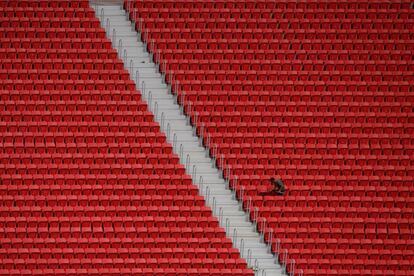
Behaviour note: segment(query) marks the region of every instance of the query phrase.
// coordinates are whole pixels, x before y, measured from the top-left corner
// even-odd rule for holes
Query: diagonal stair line
[[[126,13],[120,5],[102,5],[95,3],[90,6],[95,9],[97,16],[112,42],[114,48],[118,50],[119,57],[123,60],[125,68],[129,71],[131,77],[136,83],[154,116],[156,121],[160,124],[161,128],[166,134],[168,142],[172,144],[174,152],[179,155],[181,163],[185,165],[187,173],[191,175],[194,183],[198,186],[200,193],[205,197],[206,205],[212,208],[214,215],[218,217],[220,224],[225,230],[228,237],[232,239],[234,247],[239,249],[242,257],[246,259],[248,266],[256,270],[256,275],[285,275],[284,267],[280,266],[275,256],[270,253],[269,245],[263,243],[263,236],[257,232],[256,227],[249,219],[249,215],[241,208],[240,203],[235,197],[222,175],[215,165],[215,160],[211,159],[207,151],[202,145],[187,117],[183,114],[182,107],[177,104],[177,99],[170,92],[171,87],[165,83],[165,77],[159,73],[159,65],[154,63],[152,54],[147,51],[147,45],[141,41],[140,34],[135,31],[134,24],[129,21]]]

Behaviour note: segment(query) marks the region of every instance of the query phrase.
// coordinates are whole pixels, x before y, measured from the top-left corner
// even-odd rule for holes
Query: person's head
[[[275,180],[274,176],[273,178],[272,176],[270,179],[271,182],[274,182]]]

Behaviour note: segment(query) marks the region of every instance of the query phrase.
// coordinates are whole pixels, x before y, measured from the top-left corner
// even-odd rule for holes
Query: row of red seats
[[[100,217],[109,216],[113,217],[118,215],[127,217],[146,216],[157,216],[176,217],[180,216],[189,217],[212,217],[212,213],[211,209],[203,205],[201,206],[180,206],[174,205],[166,206],[161,204],[159,205],[150,205],[151,197],[147,196],[143,196],[147,204],[134,206],[52,206],[14,206],[10,207],[4,206],[0,206],[0,213],[2,217],[32,217],[36,218],[41,216],[50,219],[54,217]]]
[[[33,35],[34,31],[33,29],[38,28],[41,35],[45,36],[44,32],[45,31],[39,28],[51,28],[55,32],[59,31],[58,28],[68,28],[69,30],[81,28],[100,28],[100,23],[96,18],[92,17],[83,18],[83,17],[64,18],[60,18],[58,14],[56,17],[48,17],[40,18],[36,16],[27,14],[27,17],[15,16],[17,17],[10,16],[12,17],[6,16],[0,17],[0,26],[3,30],[7,30],[10,28],[15,28],[19,33],[19,37],[24,37],[27,35]],[[29,33],[25,34],[22,28],[26,29]],[[93,15],[93,11],[89,12]],[[82,35],[89,35],[87,34],[79,34]],[[43,15],[44,13],[43,9],[42,11]],[[0,12],[1,15],[1,9]]]
[[[218,248],[232,248],[232,241],[227,238],[153,238],[149,237],[143,238],[114,237],[114,238],[45,238],[2,238],[0,241],[4,248],[31,248],[37,247],[38,248],[108,248],[129,248],[134,247],[139,248],[143,247],[154,248],[160,248],[164,247],[175,248],[181,247],[182,248],[209,248],[213,247]]]
[[[261,122],[265,122],[270,123],[274,122],[291,123],[300,123],[304,122],[311,123],[335,123],[382,123],[386,124],[391,123],[414,123],[414,113],[392,113],[387,116],[383,114],[379,115],[374,112],[367,113],[347,112],[339,112],[337,113],[329,112],[261,112],[209,112],[196,112],[191,115],[196,116],[199,123],[217,122],[227,122],[231,123],[236,122],[244,123]],[[241,117],[242,114],[247,116]]]
[[[210,133],[210,142],[214,144],[217,143],[235,143],[240,144],[245,143],[256,144],[254,143],[269,144],[267,143],[281,144],[285,143],[290,144],[294,143],[307,144],[357,144],[361,145],[368,144],[399,144],[408,145],[413,143],[410,134],[384,134],[380,135],[370,134],[358,134],[352,133],[348,134],[342,133],[329,133],[325,134],[321,133],[315,134],[310,133],[310,134],[301,133],[297,134],[287,133],[288,134],[277,132],[279,133],[237,133],[233,134],[227,133]],[[311,159],[318,160],[322,158],[321,155],[307,156],[302,154],[304,161]],[[356,155],[355,159],[362,158],[371,159],[370,155],[360,156]],[[398,159],[402,161],[406,159],[407,156],[399,156]],[[383,160],[383,156],[376,156],[380,162]],[[291,155],[292,159],[297,159],[299,156]],[[331,156],[327,156],[329,160],[335,158]],[[390,155],[390,162],[395,158]],[[342,158],[340,154],[337,158]],[[203,142],[207,142],[205,138]],[[353,159],[350,155],[349,159]],[[286,157],[282,155],[281,158]],[[5,135],[6,138],[7,133]]]
[[[88,38],[83,38],[0,38],[0,44],[1,48],[23,48],[42,49],[58,48],[62,47],[70,49],[111,49],[112,46],[110,41],[106,38]]]
[[[110,132],[138,132],[142,133],[155,132],[159,132],[160,127],[158,123],[146,123],[138,122],[140,123],[130,122],[60,122],[40,122],[0,122],[0,131],[5,132],[43,132],[94,132],[98,133],[101,132],[105,133]],[[12,152],[7,150],[6,152]]]
[[[214,228],[210,227],[137,227],[133,226],[127,227],[119,227],[19,227],[15,228],[7,227],[0,231],[0,239],[7,238],[57,238],[88,238],[92,237],[97,238],[114,238],[118,237],[139,238],[144,238],[148,237],[155,238],[208,238],[225,238],[225,230],[219,227]]]
[[[42,207],[47,206],[101,206],[103,207],[108,206],[148,206],[152,205],[159,206],[204,206],[204,197],[196,195],[197,196],[187,195],[183,196],[179,195],[174,196],[170,195],[160,196],[162,195],[122,195],[120,196],[112,194],[110,195],[56,195],[58,196],[50,195],[35,195],[37,196],[27,195],[16,196],[10,195],[0,196],[2,200],[2,205],[10,207],[15,206],[38,206]]]
[[[194,69],[196,70],[186,69],[182,70],[181,68],[185,68],[185,65],[178,70],[172,70],[169,72],[174,73],[175,81],[179,82],[196,81],[249,81],[253,82],[258,81],[281,81],[326,82],[330,82],[334,81],[341,82],[366,82],[373,83],[377,82],[400,81],[402,82],[414,80],[414,74],[410,73],[395,73],[392,71],[388,73],[384,73],[381,71],[368,71],[364,70],[363,73],[347,70],[343,71],[338,68],[327,69],[326,73],[322,74],[317,72],[317,64],[312,66],[312,70],[307,70],[299,71],[293,70],[287,72],[285,67],[290,67],[290,65],[280,65],[285,69],[281,71],[275,70],[266,70],[262,69],[258,70],[252,70],[252,65],[249,65],[250,68],[246,70],[241,69],[225,70],[216,70],[212,69],[204,70]],[[66,72],[61,72],[64,77]],[[92,76],[93,80],[98,77]],[[16,78],[13,74],[12,78]],[[379,69],[380,65],[376,68]],[[81,72],[81,78],[83,74]]]
[[[377,92],[412,92],[413,89],[409,81],[383,81],[379,82],[375,81],[368,82],[352,81],[286,81],[278,80],[260,81],[238,80],[206,80],[202,81],[196,80],[183,80],[179,82],[181,86],[179,91],[197,91],[201,90],[214,91],[250,91],[265,91],[274,92],[279,91],[314,92],[321,91],[336,92],[349,91],[354,92],[358,91]],[[176,83],[173,79],[173,88]]]
[[[254,275],[253,271],[246,269],[226,269],[191,268],[185,269],[187,268],[114,268],[87,268],[47,269],[49,268],[41,269],[0,269],[0,274],[9,275],[22,275],[67,276],[90,275],[108,276],[113,275],[132,275],[155,276],[204,276],[237,276]]]
[[[271,71],[281,71],[279,75],[303,75],[314,74],[323,69],[320,73],[322,76],[337,75],[339,70],[348,75],[377,75],[379,70],[384,75],[398,76],[403,75],[412,76],[411,72],[403,72],[400,70],[409,70],[413,68],[413,62],[409,61],[371,61],[363,60],[359,61],[349,60],[337,60],[333,61],[317,60],[282,60],[268,59],[262,62],[257,61],[253,62],[248,60],[243,59],[220,62],[220,60],[205,59],[191,60],[175,60],[169,59],[166,70],[174,72],[174,75],[181,72],[176,70],[186,70],[189,74],[193,73],[189,70],[197,71],[194,73],[204,73],[195,70],[206,70],[205,74],[209,74],[209,70],[217,70],[219,74],[221,70],[229,70],[242,71],[237,74],[243,74],[244,70],[248,74],[250,70],[267,72],[275,74]]]
[[[0,80],[24,80],[22,81],[30,80],[34,81],[39,80],[72,80],[74,81],[81,80],[85,81],[90,80],[129,80],[130,78],[128,71],[124,69],[122,70],[64,70],[42,69],[23,70],[13,69],[9,70],[1,69],[0,72]]]
[[[180,268],[189,269],[193,268],[200,269],[228,269],[228,270],[245,268],[247,267],[245,261],[232,259],[225,260],[218,258],[213,259],[205,258],[162,258],[118,258],[113,257],[109,258],[85,258],[81,259],[63,258],[59,259],[41,258],[36,259],[26,258],[22,259],[16,258],[3,258],[0,262],[5,269],[20,269],[24,268],[33,269],[40,269],[44,268],[53,269],[65,269],[69,268],[74,269],[85,269],[111,267],[120,269],[123,268],[150,268],[155,269],[159,268],[168,269],[176,269]]]
[[[136,101],[136,102],[141,100],[141,94],[136,92],[132,90],[113,90],[109,91],[93,90],[77,90],[73,91],[59,90],[21,90],[17,91],[13,90],[0,90],[0,99],[3,101],[66,101],[113,101]]]
[[[403,166],[410,166],[414,165],[414,162],[410,159],[409,155],[361,155],[355,155],[347,154],[343,155],[329,154],[312,155],[308,154],[299,155],[293,154],[223,154],[224,161],[222,162],[226,165],[230,164],[232,165],[239,164],[243,165],[250,164],[269,165],[277,162],[284,166],[295,165],[306,165],[310,166],[314,165],[321,166],[321,170],[326,166]],[[18,160],[25,158],[21,155],[15,158]]]
[[[157,7],[149,8],[136,8],[139,17],[154,17],[154,14],[162,18],[189,18],[200,19],[211,18],[218,19],[216,18],[257,19],[268,19],[272,20],[279,19],[285,19],[289,20],[294,19],[403,19],[408,20],[413,19],[410,8],[402,9],[381,9],[371,8],[353,9],[349,7],[345,9],[337,8],[319,8],[315,9],[308,7],[303,9],[297,8],[292,9],[270,8],[250,8],[245,6],[241,8],[215,8],[179,7],[161,8]]]
[[[2,59],[2,64],[0,64],[0,69],[4,69],[8,70],[13,69],[24,69],[28,70],[33,69],[40,70],[44,69],[51,70],[55,69],[72,70],[74,69],[79,70],[120,70],[125,69],[121,60],[107,59],[44,59],[7,59]]]
[[[73,227],[71,228],[80,227],[149,227],[211,227],[216,228],[219,226],[218,221],[215,217],[197,217],[193,216],[187,217],[148,216],[126,217],[112,217],[108,216],[98,217],[52,217],[48,218],[44,217],[5,217],[1,223],[2,227],[12,228],[33,227]],[[215,252],[214,247],[211,252]],[[32,252],[35,252],[34,247]]]
[[[91,189],[96,193],[103,193],[105,189],[109,190],[115,187],[118,189],[119,185],[124,186],[128,186],[125,191],[132,189],[130,185],[149,185],[149,192],[153,186],[160,187],[171,185],[185,185],[187,186],[191,184],[191,176],[183,174],[181,175],[177,174],[171,175],[166,174],[156,175],[151,175],[141,174],[137,175],[113,174],[101,174],[97,175],[93,174],[35,174],[29,175],[15,174],[3,175],[1,175],[5,185],[0,187],[2,194],[6,194],[11,193],[15,195],[16,191],[27,189],[27,193],[31,192],[35,194],[37,189],[45,189],[48,185],[52,192],[55,192],[55,187],[60,185],[64,188],[67,188],[72,185],[77,188],[78,186],[82,188],[84,186],[85,190]],[[19,189],[16,185],[21,185],[23,189]],[[95,187],[91,185],[98,185]],[[175,162],[173,159],[171,162]]]
[[[99,38],[101,39],[105,38],[105,30],[99,27],[97,28],[67,28],[69,27],[62,28],[41,27],[43,28],[36,27],[24,28],[17,27],[0,27],[0,32],[4,35],[9,39],[23,39],[27,38],[46,39],[56,39],[54,38],[64,39],[68,38],[73,39],[82,39],[86,38],[91,39],[95,39]]]
[[[154,7],[159,8],[189,8],[193,7],[202,8],[213,8],[217,9],[234,8],[241,8],[243,9],[248,8],[267,9],[265,8],[274,9],[298,9],[309,8],[313,9],[317,8],[324,9],[324,8],[337,9],[351,8],[356,9],[407,9],[411,8],[410,1],[391,1],[387,2],[377,1],[350,1],[338,0],[327,2],[322,2],[314,0],[305,2],[290,0],[277,2],[264,0],[254,1],[245,1],[241,2],[236,0],[225,1],[223,0],[217,1],[211,0],[205,1],[199,0],[191,2],[181,0],[181,1],[168,0],[160,2],[156,0],[146,1],[130,1],[128,0],[124,2],[124,7],[137,8],[147,7],[150,8]]]
[[[98,79],[94,80],[88,79],[84,80],[80,79],[75,80],[63,79],[56,79],[52,80],[46,79],[27,80],[15,79],[3,79],[0,83],[0,90],[76,90],[80,91],[89,90],[135,90],[135,82],[131,80],[114,80],[110,79],[108,74],[108,79]]]
[[[61,154],[70,153],[74,154],[78,153],[85,154],[112,153],[135,154],[143,153],[148,154],[152,153],[159,154],[165,153],[170,154],[172,153],[172,148],[170,144],[164,143],[107,143],[56,143],[53,142],[49,143],[1,143],[3,153],[11,154],[15,153],[18,154],[49,153],[51,154],[56,153]],[[144,127],[154,125],[159,126],[158,124],[151,122],[153,123],[136,123],[136,125]],[[157,127],[152,129],[158,129]]]
[[[357,40],[349,39],[329,39],[331,40],[319,39],[294,40],[286,39],[201,39],[166,39],[153,39],[157,48],[156,49],[164,49],[173,47],[173,49],[216,49],[220,50],[227,49],[239,49],[262,50],[266,49],[279,50],[375,50],[391,50],[412,51],[414,48],[414,44],[409,40],[398,39],[400,40],[376,39]],[[10,47],[7,41],[2,42],[2,47]],[[33,43],[34,49],[37,45]],[[77,48],[74,43],[73,47]],[[12,41],[15,39],[8,39]],[[155,49],[150,49],[151,51]]]
[[[160,174],[164,173],[169,174],[183,174],[185,170],[183,166],[179,164],[178,165],[170,164],[167,165],[163,164],[110,164],[88,164],[80,163],[78,164],[5,164],[7,165],[0,164],[0,174],[7,174],[13,173],[22,174],[48,174],[46,173],[55,174],[95,174],[99,173],[104,174],[136,174],[138,173],[151,175],[152,174]],[[162,149],[157,150],[162,152]]]
[[[412,240],[390,239],[348,239],[341,238],[339,239],[323,239],[325,238],[309,239],[296,238],[292,239],[288,238],[284,238],[279,241],[289,248],[295,248],[300,249],[304,248],[309,249],[318,249],[316,248],[325,249],[345,249],[349,248],[354,249],[382,249],[391,250],[395,249],[400,250],[413,250],[414,246],[414,242]]]
[[[96,47],[90,48],[79,48],[75,49],[69,48],[64,49],[56,48],[48,48],[50,49],[40,48],[33,49],[31,48],[26,48],[2,47],[0,50],[0,59],[26,59],[28,58],[36,60],[37,59],[83,59],[117,59],[117,54],[116,50],[112,49]]]
[[[231,95],[223,95],[217,94],[208,99],[204,98],[208,95],[204,94],[197,96],[193,93],[183,96],[182,102],[186,105],[189,99],[192,106],[185,106],[185,112],[201,112],[205,111],[210,112],[282,112],[286,113],[305,112],[324,112],[341,115],[346,112],[359,113],[363,112],[370,113],[410,113],[410,102],[399,102],[394,98],[391,99],[384,95],[371,96],[367,93],[369,95],[354,94],[342,92],[340,96],[331,93],[331,95],[327,92],[311,94],[309,92],[302,95],[295,93],[286,93],[286,91],[277,93],[271,96],[276,101],[264,101],[259,98],[260,95],[244,95],[241,93],[239,100]],[[253,97],[261,100],[252,100]],[[352,103],[347,101],[352,99]],[[262,94],[262,98],[266,97]]]
[[[244,133],[249,132],[256,133],[254,132],[271,133],[271,132],[278,133],[334,133],[373,134],[412,134],[414,130],[414,124],[386,123],[374,123],[364,124],[356,123],[352,124],[348,123],[309,123],[305,122],[301,123],[253,123],[227,123],[223,122],[221,123],[204,123],[204,129],[210,133],[219,132],[225,132],[222,130],[227,129],[229,133],[237,132]]]
[[[408,29],[412,28],[414,23],[408,19],[336,19],[332,18],[328,19],[284,19],[256,18],[169,18],[159,18],[156,13],[150,14],[141,14],[139,19],[142,23],[144,28],[162,28],[166,27],[171,28],[177,27],[186,28],[231,28],[235,29],[252,28],[259,28],[282,29],[286,30],[293,29],[300,30],[305,29],[337,29],[339,30],[346,29],[350,30],[355,29],[375,29],[379,30],[386,29]],[[136,19],[136,28],[139,28],[141,23]],[[130,11],[131,18],[133,18],[133,11]]]
[[[390,197],[386,196],[382,197],[361,196],[335,196],[333,195],[328,198],[328,196],[285,196],[284,201],[277,201],[263,202],[263,197],[259,195],[260,196],[253,196],[252,199],[253,205],[259,207],[265,206],[270,207],[281,207],[285,206],[294,207],[305,207],[309,206],[326,207],[354,207],[356,208],[361,207],[372,208],[370,207],[381,208],[385,207],[390,208],[414,208],[414,200],[409,198],[401,197]],[[245,195],[253,195],[257,192],[252,189],[248,189],[246,186]],[[264,196],[268,198],[272,196]]]
[[[354,262],[354,260],[320,259],[308,259],[310,260],[303,259],[299,259],[296,262],[297,267],[299,268],[305,264],[310,264],[311,268],[317,270],[330,269],[330,268],[334,271],[342,270],[342,273],[349,273],[347,269],[351,266],[361,267],[366,266],[368,273],[371,270],[377,271],[377,273],[381,270],[396,270],[400,269],[409,270],[410,268],[410,260],[361,260],[359,259]],[[396,275],[406,275],[404,274],[393,274]],[[344,275],[339,273],[336,275]],[[369,274],[372,275],[378,275],[376,274]],[[357,275],[363,275],[362,273]],[[379,275],[384,275],[383,273]],[[345,274],[350,275],[352,274]]]
[[[114,133],[110,132],[106,133],[80,132],[71,132],[67,133],[59,132],[3,132],[0,140],[4,143],[33,143],[37,142],[50,143],[54,141],[57,143],[72,143],[76,142],[81,143],[114,143],[116,139],[120,143],[128,142],[126,143],[166,143],[166,137],[160,133],[150,133],[146,134],[142,133],[138,135],[132,132],[118,132]],[[34,154],[32,157],[36,157]]]
[[[132,112],[140,114],[143,118],[138,118],[137,121],[146,121],[146,118],[152,118],[152,113],[147,112],[147,105],[140,101],[69,101],[34,101],[30,100],[26,101],[23,100],[19,101],[15,101],[0,101],[0,111],[4,111],[5,116],[11,114],[15,115],[22,114],[29,114],[31,111],[34,116],[40,113],[53,113],[56,111],[66,112],[64,111],[74,112],[79,111],[92,112],[88,114],[101,115],[108,111],[114,112],[115,116],[119,112],[124,112],[127,117],[131,111]]]
[[[378,109],[382,108],[386,112],[408,112],[411,110],[409,107],[414,98],[410,92],[406,92],[392,91],[392,93],[381,91],[351,91],[347,90],[337,91],[298,91],[294,90],[282,91],[284,90],[273,91],[223,90],[210,90],[206,91],[198,89],[182,92],[178,100],[181,105],[188,105],[187,101],[190,100],[195,102],[199,101],[208,102],[217,102],[218,105],[225,103],[232,107],[232,102],[236,102],[240,105],[244,106],[249,105],[254,106],[257,104],[259,109],[262,105],[279,107],[281,106],[293,106],[297,104],[303,106],[305,101],[310,106],[309,110],[313,112],[312,108],[316,105],[312,102],[319,102],[318,106],[328,105],[333,106],[348,106],[357,108],[367,108],[369,105]],[[246,111],[255,111],[255,109],[246,109]],[[289,111],[294,111],[294,108]],[[370,112],[368,108],[366,111]],[[356,110],[350,110],[355,112]]]
[[[203,59],[210,59],[213,63],[220,59],[224,65],[236,63],[240,60],[247,59],[251,59],[251,63],[259,63],[255,61],[257,59],[261,60],[265,65],[267,60],[278,60],[282,61],[303,60],[324,60],[328,61],[339,60],[352,60],[357,61],[361,60],[390,61],[410,61],[411,57],[411,51],[389,50],[378,50],[374,51],[362,50],[336,50],[332,51],[324,50],[285,50],[281,51],[271,50],[235,50],[231,49],[219,50],[201,50],[191,49],[181,50],[159,49],[160,60],[190,60],[200,60],[200,63],[203,63]]]
[[[77,8],[75,9],[84,8],[89,8],[89,2],[86,0],[41,0],[37,1],[25,0],[2,0],[0,3],[0,7],[8,8],[12,8],[14,9],[19,7],[28,8],[30,7],[35,8],[37,7],[42,8],[51,8],[55,9],[62,8]]]
[[[14,185],[5,186],[0,189],[0,194],[27,195],[25,194],[36,195],[41,195],[46,196],[51,195],[55,196],[62,195],[70,196],[68,195],[108,195],[112,194],[121,195],[127,195],[131,196],[136,195],[170,195],[174,196],[179,195],[183,196],[190,195],[196,196],[198,193],[198,189],[191,185],[157,184],[159,183],[140,185],[129,183],[123,186],[119,185],[99,185],[97,181],[87,181],[91,183],[84,186],[78,185],[65,185],[67,184],[53,185],[48,184],[40,185],[34,185],[28,181],[24,181],[30,183],[27,185],[22,185],[21,187]],[[157,183],[161,181],[153,181]]]
[[[304,39],[313,39],[346,40],[350,39],[369,40],[381,40],[385,39],[398,40],[402,39],[407,40],[412,39],[413,35],[407,30],[376,30],[370,31],[361,29],[343,30],[324,29],[320,30],[319,29],[297,30],[292,29],[286,30],[261,29],[257,30],[252,28],[240,30],[235,30],[228,28],[152,28],[148,28],[148,39],[220,39],[268,39],[266,40],[283,39],[297,40]]]
[[[0,6],[0,14],[4,17],[16,17],[20,18],[24,22],[26,17],[32,18],[35,22],[39,20],[53,20],[54,17],[59,18],[63,22],[67,21],[67,18],[70,18],[74,20],[74,25],[76,25],[77,18],[82,18],[86,22],[90,19],[94,20],[95,16],[95,13],[93,9],[89,7],[50,7],[41,7],[37,6],[27,7],[16,7]]]

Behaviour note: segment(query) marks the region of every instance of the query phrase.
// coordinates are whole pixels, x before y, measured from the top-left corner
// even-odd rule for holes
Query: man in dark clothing
[[[276,179],[272,177],[270,180],[270,181],[274,186],[274,187],[271,191],[259,193],[259,195],[264,196],[282,196],[285,194],[286,190],[286,189],[282,180],[280,179]]]

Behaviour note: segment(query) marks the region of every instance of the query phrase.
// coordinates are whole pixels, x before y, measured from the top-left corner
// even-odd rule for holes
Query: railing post
[[[203,194],[204,196],[204,190],[203,192],[204,185],[204,181],[202,176],[200,176],[199,179],[199,190],[202,196]]]
[[[192,170],[192,177],[195,182],[196,179],[196,165],[193,165]]]
[[[235,247],[237,244],[237,228],[234,228],[233,231],[233,243]]]
[[[216,215],[217,215],[216,208],[216,199],[214,196],[213,199],[212,201],[214,202],[212,204],[213,206],[212,210],[213,208],[213,214]]]
[[[243,209],[244,197],[244,187],[240,185],[240,204],[241,202],[240,207],[240,211],[244,210]]]
[[[133,61],[131,58],[130,63],[130,71],[132,74],[133,70],[132,72],[133,68]]]
[[[241,238],[240,245],[240,254],[243,259],[244,257],[244,240],[245,239]]]
[[[175,132],[173,135],[173,148],[176,149],[177,147],[177,136]]]
[[[186,156],[186,161],[185,165],[186,163],[185,167],[188,173],[189,169],[190,161],[190,157],[188,153]]]
[[[287,249],[285,249],[282,257],[282,265],[285,271],[286,271],[287,265],[288,253]]]
[[[205,188],[206,192],[206,201],[208,205],[210,201],[210,190],[209,186],[206,186],[206,190]]]
[[[154,101],[154,105],[153,107],[155,118],[158,119],[158,105],[157,101]],[[150,94],[151,98],[151,103],[152,101],[152,93]]]
[[[252,251],[250,247],[247,252],[247,261],[248,267],[251,267],[252,266],[251,262],[252,256]]]
[[[229,229],[230,225],[229,218],[226,218],[225,229],[226,229],[226,233],[229,233]]]
[[[207,136],[207,140],[206,145],[207,143],[207,148],[205,157],[209,157],[210,155],[210,146],[211,136],[209,133]]]
[[[263,218],[262,222],[260,237],[261,235],[261,239],[264,243],[265,242],[264,235],[266,227],[266,218]]]
[[[116,31],[114,27],[113,29],[112,38],[113,46],[115,46],[116,40]]]
[[[183,151],[184,149],[182,144],[180,144],[179,155],[180,153],[180,159],[182,163],[184,160]]]
[[[127,51],[128,50],[124,49],[123,54],[123,59],[125,63],[127,59]],[[121,57],[122,53],[119,53],[119,57],[122,58],[122,55]]]
[[[168,142],[170,139],[170,134],[171,128],[170,123],[167,123],[167,128],[166,133]]]
[[[201,146],[203,146],[204,136],[204,124],[201,124],[200,131],[200,133],[199,146],[203,147]]]
[[[234,178],[233,193],[233,197],[236,201],[237,200],[237,196],[238,180],[236,175]]]
[[[143,80],[141,84],[141,89],[144,96],[144,98],[146,98],[145,83]]]
[[[258,209],[256,206],[254,209],[253,220],[254,228],[257,228],[258,210]]]
[[[152,103],[152,93],[150,90],[148,93],[148,99],[147,103],[148,101],[148,105],[151,109]]]
[[[100,16],[101,20],[102,24],[104,20],[104,8],[101,8]],[[108,21],[110,19],[107,19],[107,23]]]
[[[280,254],[280,252],[281,242],[279,238],[277,240],[276,238],[275,251],[276,259],[278,259]]]
[[[252,197],[250,196],[248,201],[247,204],[247,211],[246,211],[248,216],[247,217],[247,221],[250,221],[250,214],[252,206]]]
[[[161,112],[161,130],[164,131],[165,117],[165,116],[164,112]]]
[[[219,209],[219,225],[222,226],[223,226],[222,223],[223,213],[223,209],[221,206]]]
[[[271,228],[269,229],[268,240],[268,252],[271,253],[272,253],[272,249],[273,237],[273,228]]]
[[[119,56],[121,56],[122,52],[123,43],[121,38],[120,40],[119,38],[118,42]]]
[[[291,259],[290,266],[290,270],[289,274],[290,276],[294,276],[295,274],[295,260],[293,259]]]
[[[106,20],[106,26],[105,30],[108,37],[109,37],[110,31],[110,21],[108,17]]]

